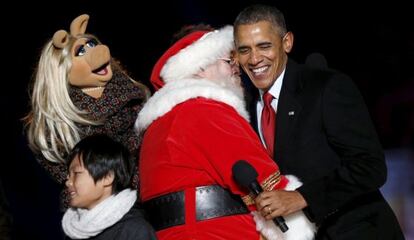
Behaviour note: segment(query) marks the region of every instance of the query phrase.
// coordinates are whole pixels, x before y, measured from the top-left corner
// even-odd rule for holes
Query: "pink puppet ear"
[[[76,36],[80,34],[84,34],[86,30],[89,18],[89,15],[85,14],[82,14],[73,20],[70,26],[70,33],[72,36]]]
[[[68,44],[69,40],[69,34],[64,30],[58,30],[53,36],[53,44],[55,48],[62,49]]]
[[[85,14],[82,14],[74,19],[71,24],[70,27],[70,35],[67,31],[63,30],[59,30],[54,34],[53,39],[53,43],[54,47],[61,49],[62,49],[68,44],[69,40],[69,35],[76,36],[80,34],[84,34],[86,30],[89,18],[89,15]]]

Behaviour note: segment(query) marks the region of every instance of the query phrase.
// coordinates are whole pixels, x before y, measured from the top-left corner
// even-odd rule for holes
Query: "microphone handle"
[[[283,217],[280,216],[275,218],[274,217],[273,221],[280,229],[283,232],[285,232],[289,229],[285,222],[285,219]]]
[[[282,217],[281,216],[274,218],[273,221],[280,229],[282,232],[286,232],[289,229],[285,222],[285,219]],[[258,182],[259,181],[255,181],[251,183],[249,187],[250,187],[250,189],[256,196],[260,194],[263,190],[261,186]]]
[[[259,181],[253,181],[250,185],[249,187],[251,191],[256,195],[254,196],[258,196],[262,191],[263,193],[263,190],[261,186],[258,182]]]

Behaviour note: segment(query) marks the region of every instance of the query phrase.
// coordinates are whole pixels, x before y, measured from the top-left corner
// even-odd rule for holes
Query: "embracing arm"
[[[383,152],[363,99],[358,90],[349,78],[344,75],[336,74],[326,82],[322,98],[322,122],[324,131],[331,150],[338,156],[339,162],[334,169],[326,175],[304,185],[298,189],[308,204],[308,212],[313,219],[318,222],[338,211],[345,206],[360,197],[365,193],[375,191],[385,183],[387,172]]]
[[[267,220],[274,219],[275,217],[284,216],[297,212],[307,207],[307,202],[303,197],[298,191],[278,190],[274,190],[270,191],[265,191],[260,194],[255,200],[256,206],[258,210]]]

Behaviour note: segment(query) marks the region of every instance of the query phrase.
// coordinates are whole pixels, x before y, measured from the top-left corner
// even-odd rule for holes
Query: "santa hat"
[[[233,26],[226,26],[221,29],[209,32],[205,31],[196,31],[185,36],[172,45],[161,57],[154,66],[151,76],[151,82],[156,90],[160,89],[165,83],[188,78],[200,71],[203,68],[213,63],[219,58],[230,52],[234,48],[233,35]]]

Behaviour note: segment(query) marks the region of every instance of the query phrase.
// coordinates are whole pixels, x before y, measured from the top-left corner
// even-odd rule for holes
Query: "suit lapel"
[[[281,151],[286,145],[289,145],[292,127],[295,123],[300,113],[302,106],[298,100],[300,91],[300,76],[299,65],[289,59],[288,62],[278,103],[278,107],[276,115],[276,129],[274,150],[275,148],[273,159],[277,162],[280,157]],[[251,117],[251,125],[259,136],[257,121],[257,111],[256,106],[259,96],[258,90],[254,88],[254,91],[249,91],[248,109]]]
[[[296,120],[299,116],[302,107],[298,100],[298,96],[300,91],[299,83],[300,75],[299,68],[297,64],[290,60],[289,59],[287,66],[279,99],[278,104],[276,119],[276,136],[274,150],[274,159],[277,163],[280,157],[281,153],[281,149],[285,148],[290,143],[292,134],[291,135],[292,126],[295,124]]]

